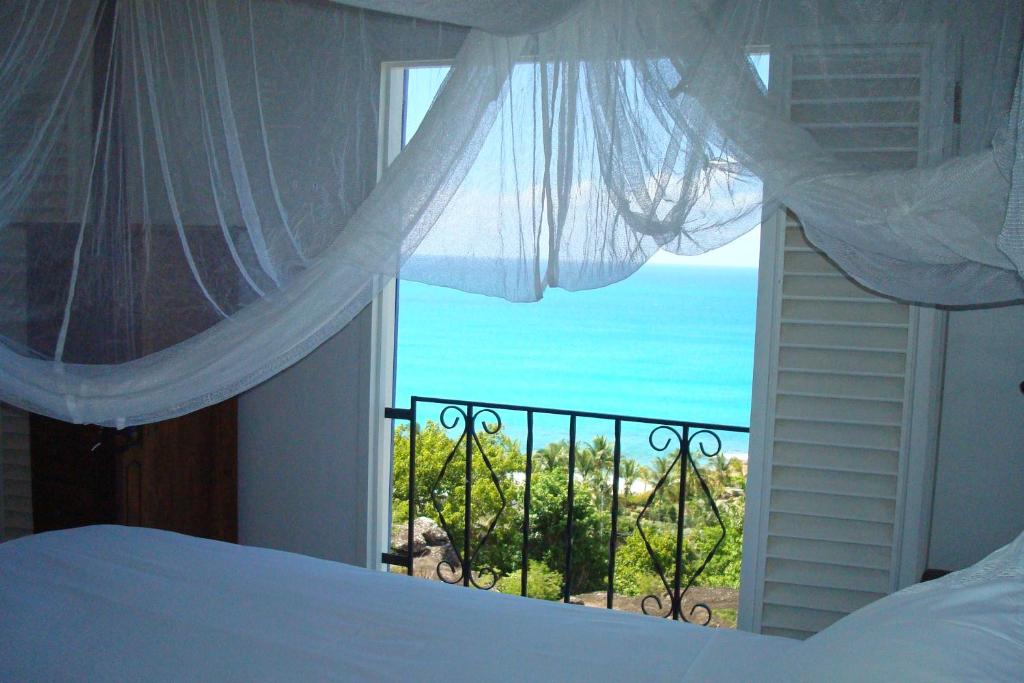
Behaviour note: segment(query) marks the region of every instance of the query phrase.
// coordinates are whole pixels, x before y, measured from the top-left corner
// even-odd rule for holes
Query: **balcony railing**
[[[492,535],[503,515],[522,515],[518,545],[521,596],[526,596],[531,555],[531,542],[532,489],[536,464],[535,421],[540,416],[558,416],[568,420],[567,459],[559,472],[565,472],[564,528],[559,557],[565,557],[560,599],[568,603],[573,592],[574,540],[579,449],[577,434],[580,421],[601,421],[613,428],[610,492],[610,527],[608,531],[606,575],[604,582],[606,608],[614,608],[617,548],[628,534],[639,533],[661,589],[641,598],[642,612],[689,622],[699,608],[705,625],[711,621],[711,609],[705,603],[696,604],[684,611],[684,599],[725,541],[727,532],[720,509],[698,462],[722,454],[721,433],[748,434],[747,427],[517,405],[413,396],[409,408],[388,408],[386,418],[408,422],[408,488],[394,494],[408,496],[408,538],[403,552],[383,553],[382,562],[403,567],[412,575],[415,558],[414,539],[418,506],[427,504],[417,486],[417,476],[429,478],[428,501],[455,554],[455,560],[439,560],[434,570],[440,581],[491,590],[499,578],[481,558],[481,551],[493,544]],[[627,521],[628,528],[621,529],[620,513],[624,427],[635,433],[638,428],[652,452],[669,456],[671,463],[647,492],[646,499],[635,518]],[[488,450],[496,435],[503,434],[510,419],[526,426],[523,471],[517,481],[523,485],[513,498],[508,481],[497,474]],[[686,569],[684,559],[686,513],[689,494],[701,498],[701,506],[718,533],[717,542]],[[436,421],[449,435],[453,445],[437,471],[418,472],[417,437],[424,419]],[[664,548],[658,553],[651,543],[651,525],[672,526],[670,522],[649,519],[656,500],[674,512],[674,548],[668,559]],[[482,520],[474,518],[474,498],[484,485],[494,489],[489,491],[493,518]],[[446,496],[459,495],[462,508],[461,520],[448,519],[444,515]],[[449,484],[454,481],[461,485],[461,491]]]

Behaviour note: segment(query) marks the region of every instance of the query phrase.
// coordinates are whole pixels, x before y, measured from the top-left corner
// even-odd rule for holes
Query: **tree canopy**
[[[637,457],[621,457],[615,591],[625,595],[663,594],[664,589],[651,556],[637,529],[638,516],[647,508],[639,522],[664,573],[671,580],[674,564],[681,468],[688,467],[685,479],[685,511],[683,545],[683,576],[694,576],[717,543],[718,550],[697,578],[695,584],[738,588],[742,545],[744,471],[738,461],[696,453],[692,456],[723,520],[720,526],[693,470],[678,452],[655,455],[645,467]],[[469,549],[473,572],[503,592],[520,593],[526,485],[526,458],[519,443],[500,430],[494,435],[481,430],[471,442],[472,462]],[[573,511],[572,562],[569,589],[572,594],[607,589],[614,445],[605,435],[596,435],[588,441],[576,443]],[[564,439],[535,450],[530,488],[528,595],[545,599],[560,599],[565,585],[566,538],[568,517],[569,445]],[[429,517],[445,529],[459,557],[465,559],[466,499],[466,436],[429,420],[416,431],[415,515]],[[393,523],[408,521],[409,427],[404,425],[394,431]]]

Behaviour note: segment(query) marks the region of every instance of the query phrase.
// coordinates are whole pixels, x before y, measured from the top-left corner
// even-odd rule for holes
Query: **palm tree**
[[[707,475],[709,485],[725,486],[728,479],[729,469],[728,463],[724,455],[720,453],[711,458],[709,465],[703,470]]]
[[[638,479],[644,483],[645,487],[648,491],[652,489],[658,480],[653,470],[647,466],[641,465],[638,474]]]
[[[548,445],[534,452],[534,461],[539,464],[545,469],[552,470],[565,467],[568,461],[568,454],[569,448],[567,440],[549,443]]]
[[[677,512],[677,502],[679,494],[680,470],[684,463],[674,463],[679,451],[666,455],[656,456],[652,459],[650,469],[653,482],[653,486],[657,487],[660,481],[661,484],[649,515],[649,519],[675,523]],[[654,495],[653,489],[650,495]]]
[[[575,472],[582,481],[589,483],[598,476],[600,468],[600,463],[596,454],[588,446],[581,449],[577,448],[575,464]]]
[[[620,468],[620,474],[624,484],[624,494],[626,498],[631,497],[632,487],[635,482],[641,475],[641,467],[637,461],[631,458],[626,458],[621,461]]]
[[[598,507],[604,509],[606,503],[611,494],[610,476],[614,465],[614,448],[610,440],[606,436],[598,435],[585,445],[579,455],[585,454],[588,461],[589,470],[584,480],[589,480],[598,495]]]
[[[655,456],[651,462],[651,474],[655,485],[664,478],[663,488],[671,487],[677,483],[679,476],[678,468],[671,470],[678,452],[668,456]]]
[[[587,447],[593,453],[598,461],[600,469],[606,473],[610,473],[614,463],[614,445],[606,436],[598,435],[593,438]]]

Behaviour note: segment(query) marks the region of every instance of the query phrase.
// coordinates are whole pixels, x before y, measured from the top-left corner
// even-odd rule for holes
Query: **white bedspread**
[[[756,681],[765,661],[798,643],[789,640],[686,625],[638,615],[519,598],[382,573],[288,553],[232,545],[152,530],[105,526],[42,534],[0,545],[0,681],[59,680],[206,680],[603,681],[607,680]]]

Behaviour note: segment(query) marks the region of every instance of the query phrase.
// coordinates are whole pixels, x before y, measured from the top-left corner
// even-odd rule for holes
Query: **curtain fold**
[[[1009,257],[1016,267],[1018,274],[1024,277],[1024,53],[1022,53],[1012,105],[1007,124],[1000,132],[994,144],[994,154],[993,161],[1001,179],[1010,183],[1004,223],[997,239],[998,248]],[[995,185],[1001,188],[1002,183]]]
[[[898,299],[945,305],[985,304],[1024,298],[1021,180],[1021,80],[1008,111],[977,110],[974,121],[1006,121],[990,148],[956,157],[953,119],[959,53],[979,52],[992,26],[1020,25],[1020,8],[1011,2],[975,7],[946,2],[708,0],[632,2],[625,0],[501,4],[460,21],[469,4],[356,3],[518,34],[500,35],[341,6],[296,0],[56,1],[1,5],[0,119],[0,400],[61,419],[121,426],[173,417],[238,394],[302,358],[351,320],[401,268],[403,277],[521,301],[540,299],[546,288],[587,289],[624,279],[660,250],[696,255],[730,242],[783,206],[797,213],[810,239],[860,283]],[[450,74],[416,136],[376,183],[381,62],[440,58],[457,53]],[[969,75],[993,93],[1012,90],[1001,73]],[[1020,62],[1020,43],[1001,47]]]

